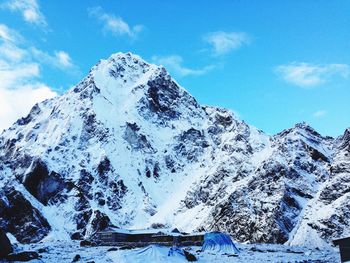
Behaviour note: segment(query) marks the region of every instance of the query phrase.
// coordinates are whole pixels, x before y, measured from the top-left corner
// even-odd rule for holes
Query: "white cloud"
[[[0,88],[0,134],[4,128],[5,129],[11,126],[15,121],[21,117],[26,116],[35,103],[39,102],[52,97],[56,96],[56,93],[52,91],[52,89],[40,83],[37,83],[11,89]]]
[[[248,44],[251,42],[251,38],[247,33],[241,32],[230,32],[216,31],[218,32],[213,32],[209,33],[204,36],[204,41],[211,45],[215,56],[216,54],[217,56],[226,54],[236,49],[238,49],[244,45]]]
[[[9,64],[0,57],[0,77],[1,81],[0,90],[0,132],[8,127],[19,118],[27,115],[33,105],[46,99],[58,95],[52,89],[43,83],[37,80],[40,74],[39,64],[35,63],[27,63]]]
[[[154,63],[163,65],[171,71],[172,71],[179,76],[183,77],[188,76],[198,76],[203,75],[207,73],[215,67],[212,65],[204,67],[200,69],[194,69],[188,68],[183,66],[183,60],[181,56],[176,55],[172,55],[170,56],[154,56],[153,55],[152,60]]]
[[[285,81],[294,85],[307,88],[308,87],[312,87],[320,85],[328,81],[335,76],[339,76],[342,78],[347,78],[350,73],[350,69],[349,65],[345,64],[328,64],[320,65],[301,62],[293,62],[288,64],[275,67],[275,72],[281,76]]]
[[[135,38],[142,30],[144,26],[140,25],[131,26],[120,17],[114,16],[116,15],[105,13],[104,10],[100,7],[94,7],[88,9],[88,12],[90,16],[96,18],[103,23],[103,29],[110,32],[115,35],[119,36],[126,35],[131,38]]]
[[[24,20],[27,22],[44,28],[47,27],[47,24],[45,16],[41,13],[39,3],[35,0],[11,0],[2,4],[2,8],[8,9],[12,11],[19,12],[20,12]]]
[[[313,113],[313,117],[318,118],[320,118],[326,115],[327,113],[327,111],[325,110],[321,110],[317,111]]]
[[[0,57],[5,58],[8,60],[13,61],[20,61],[26,56],[26,52],[22,49],[11,43],[5,42],[0,45]]]
[[[73,66],[71,58],[69,54],[64,51],[57,51],[55,52],[55,56],[58,60],[58,63],[64,67],[71,67]]]
[[[8,42],[16,42],[20,40],[21,38],[21,36],[15,31],[11,29],[6,25],[4,24],[0,24],[0,40],[2,40]]]
[[[68,73],[74,73],[79,72],[78,68],[73,62],[70,56],[67,52],[61,50],[57,51],[54,51],[54,54],[50,54],[34,47],[27,47],[24,49],[19,46],[24,43],[23,38],[19,33],[3,24],[0,24],[0,58],[9,60],[13,62],[17,61],[30,61],[34,60],[43,64],[48,64],[61,70],[65,71],[69,70]]]
[[[0,60],[0,71],[1,87],[6,89],[15,88],[18,86],[23,85],[25,84],[27,80],[38,77],[40,73],[39,66],[38,64],[34,63],[26,63],[10,64],[3,60]]]
[[[55,50],[54,55],[51,55],[46,52],[40,50],[36,48],[32,47],[30,50],[33,57],[42,63],[48,64],[54,67],[58,68],[62,70],[69,70],[70,73],[72,69],[73,70],[76,71],[78,70],[77,66],[74,65],[70,56],[67,52],[63,51],[56,51]]]
[[[13,37],[3,37],[1,34],[0,43],[0,126],[0,132],[4,129],[8,127],[19,118],[27,115],[32,106],[36,103],[57,95],[52,89],[45,84],[39,81],[40,75],[40,65],[32,59],[33,58],[27,50],[20,48]],[[4,25],[0,25],[0,29],[7,27]]]

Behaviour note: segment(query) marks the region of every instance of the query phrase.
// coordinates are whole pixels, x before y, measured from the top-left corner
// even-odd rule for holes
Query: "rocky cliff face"
[[[62,96],[35,105],[28,116],[19,120],[10,128],[0,135],[0,227],[11,233],[21,242],[35,242],[49,235],[59,239],[68,238],[78,239],[89,235],[110,225],[132,228],[141,228],[157,225],[176,226],[186,231],[215,229],[227,231],[238,241],[307,244],[311,235],[315,244],[326,244],[330,239],[347,233],[349,226],[350,183],[349,130],[337,139],[322,136],[306,124],[299,124],[274,136],[269,136],[240,120],[228,110],[202,106],[185,90],[176,83],[163,67],[149,64],[136,55],[117,53],[93,67],[86,78]]]

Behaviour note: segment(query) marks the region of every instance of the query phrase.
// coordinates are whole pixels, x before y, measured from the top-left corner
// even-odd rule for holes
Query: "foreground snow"
[[[41,260],[31,261],[32,262],[71,262],[76,255],[81,255],[80,262],[110,262],[127,263],[131,262],[136,263],[150,262],[154,263],[163,262],[187,262],[186,258],[178,254],[168,257],[169,247],[154,246],[143,248],[139,248],[127,250],[122,250],[115,248],[106,246],[100,247],[80,247],[78,242],[62,242],[45,242],[27,245],[20,245],[17,250],[45,251],[39,254],[42,256]],[[185,249],[196,256],[199,262],[223,262],[283,262],[340,262],[338,251],[334,250],[327,250],[309,249],[305,247],[276,245],[258,244],[236,244],[241,253],[237,256],[233,255],[223,255],[206,252],[200,252],[201,247],[189,247]]]

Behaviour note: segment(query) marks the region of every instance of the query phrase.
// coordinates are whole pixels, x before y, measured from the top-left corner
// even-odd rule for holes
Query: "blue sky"
[[[62,93],[80,80],[98,60],[118,51],[130,51],[139,55],[149,62],[164,64],[174,78],[203,104],[225,107],[234,111],[244,120],[270,134],[274,134],[304,120],[324,135],[339,136],[350,124],[350,1],[304,1],[300,0],[286,1],[232,1],[226,0],[208,1],[124,1],[120,0],[88,1],[71,1],[5,0],[0,2],[0,129],[8,127],[18,117],[27,113],[33,103]]]

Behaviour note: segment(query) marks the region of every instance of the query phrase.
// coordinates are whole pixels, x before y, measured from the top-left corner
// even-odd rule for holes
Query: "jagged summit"
[[[125,53],[121,52],[111,54],[107,59],[101,59],[95,66],[94,65],[90,71],[90,72],[99,69],[101,65],[105,65],[107,64],[112,67],[119,67],[123,70],[130,68],[136,69],[138,68],[142,68],[145,70],[149,69],[151,67],[156,68],[159,66],[146,62],[144,59],[137,55],[130,52]]]
[[[288,129],[284,130],[277,134],[277,135],[280,134],[295,133],[300,134],[304,133],[313,134],[321,137],[322,135],[317,132],[313,127],[306,122],[304,121],[305,122],[301,122],[297,123],[292,127]]]
[[[146,86],[147,82],[159,76],[163,76],[165,78],[171,78],[169,74],[166,72],[165,68],[148,63],[140,57],[129,52],[127,53],[123,53],[119,52],[111,55],[109,58],[100,60],[96,65],[92,67],[87,76],[75,87],[73,87],[74,92],[79,92],[83,89],[85,89],[90,85],[96,93],[102,91],[106,95],[121,95],[126,94],[131,95],[132,89],[138,86]]]
[[[339,147],[342,149],[347,149],[349,153],[350,151],[350,128],[347,128],[344,132],[344,134],[338,138],[339,143]]]
[[[303,122],[296,123],[294,127],[294,128],[299,129],[307,130],[311,129],[309,130],[314,130],[307,122],[303,121]]]
[[[138,82],[142,82],[142,79],[146,80],[154,75],[162,73],[163,75],[167,75],[166,71],[163,67],[157,66],[153,64],[148,63],[140,57],[129,52],[127,53],[119,53],[121,52],[110,55],[109,59],[101,60],[92,68],[90,72],[94,78],[100,80],[99,78],[103,77],[107,77],[121,80],[118,84],[123,84],[123,86],[128,86]]]
[[[320,137],[326,138],[329,139],[334,139],[330,136],[324,136],[322,135],[314,129],[311,125],[306,122],[303,122],[295,124],[294,128],[295,130],[304,131],[315,136]]]

